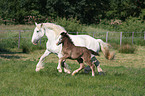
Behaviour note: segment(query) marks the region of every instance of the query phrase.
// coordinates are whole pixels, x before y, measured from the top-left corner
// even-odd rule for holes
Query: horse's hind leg
[[[102,72],[102,70],[100,66],[100,63],[97,67],[98,72]]]
[[[73,71],[72,75],[74,75],[84,68],[85,67],[83,63],[83,59],[78,59],[77,61],[79,62],[80,66],[80,68],[76,69],[78,70]]]

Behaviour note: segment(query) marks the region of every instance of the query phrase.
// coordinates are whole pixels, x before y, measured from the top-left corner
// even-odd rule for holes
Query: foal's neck
[[[75,46],[71,39],[67,37],[65,37],[65,39],[62,45],[65,46],[70,47]]]

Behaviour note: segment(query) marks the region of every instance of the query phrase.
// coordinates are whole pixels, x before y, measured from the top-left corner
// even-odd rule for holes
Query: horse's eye
[[[39,32],[38,30],[37,33]]]

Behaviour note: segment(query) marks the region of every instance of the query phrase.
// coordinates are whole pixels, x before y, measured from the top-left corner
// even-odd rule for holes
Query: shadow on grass
[[[20,59],[22,57],[18,56],[6,55],[4,55],[0,54],[1,59],[2,58],[11,59]]]
[[[23,52],[12,52],[6,49],[0,48],[0,56],[1,58],[10,59],[20,59],[22,57],[20,56],[14,56],[14,54],[19,54]]]

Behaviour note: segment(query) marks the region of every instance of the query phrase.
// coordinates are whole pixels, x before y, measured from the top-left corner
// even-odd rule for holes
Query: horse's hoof
[[[44,68],[45,67],[40,67],[42,68],[36,68],[35,71],[37,72]]]
[[[64,69],[64,72],[70,74],[71,73],[69,69]]]
[[[99,75],[105,75],[105,73],[103,72],[99,72]]]
[[[84,68],[84,73],[88,74],[91,70],[90,67],[91,66],[88,66]]]

